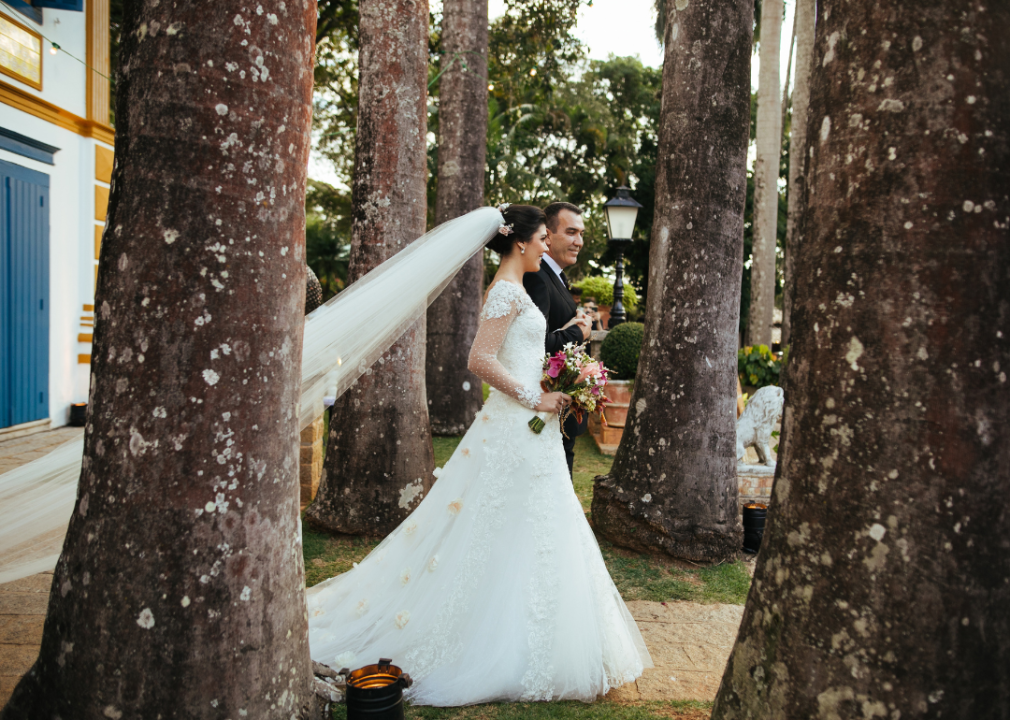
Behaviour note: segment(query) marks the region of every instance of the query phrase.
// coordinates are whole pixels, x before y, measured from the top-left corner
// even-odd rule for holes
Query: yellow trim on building
[[[90,365],[91,361],[91,354],[78,354],[78,363],[83,364]]]
[[[78,335],[78,342],[87,343],[93,343],[93,334],[84,334],[82,333]]]
[[[106,147],[99,145],[95,145],[95,178],[103,183],[110,184],[111,180],[114,162],[114,152]]]
[[[105,124],[110,121],[110,92],[109,81],[101,75],[110,76],[110,0],[89,0],[85,3],[86,23],[86,63],[93,69],[86,69],[86,77],[87,119]]]
[[[88,312],[94,312],[94,305],[92,304],[83,304],[83,311]],[[90,318],[81,318],[84,319],[92,319]]]
[[[110,189],[96,185],[94,190],[95,206],[95,220],[105,223],[106,218]]]
[[[104,226],[98,225],[95,226],[94,245],[94,256],[95,260],[98,260],[100,256],[101,243]]]
[[[0,80],[0,102],[85,137],[91,137],[110,145],[114,144],[114,130],[106,124],[82,118],[76,115],[10,84]]]

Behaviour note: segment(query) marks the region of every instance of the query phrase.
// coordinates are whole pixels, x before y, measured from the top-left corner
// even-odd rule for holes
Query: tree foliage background
[[[648,291],[649,236],[653,222],[654,186],[662,69],[644,66],[635,56],[592,60],[574,33],[578,10],[589,0],[508,0],[507,13],[491,22],[489,38],[489,97],[485,194],[487,203],[520,202],[543,206],[560,199],[582,206],[587,227],[586,245],[576,266],[567,272],[573,279],[611,273],[615,258],[607,248],[602,206],[620,185],[628,185],[642,207],[636,226],[634,242],[625,255],[625,276],[644,299]],[[336,182],[310,181],[306,201],[307,260],[321,281],[326,299],[341,291],[346,281],[358,92],[358,0],[318,0],[313,137],[316,155],[332,168]],[[442,50],[440,5],[431,14],[429,49],[428,218],[432,226],[437,185],[437,145],[440,74],[451,63],[467,64],[466,55],[446,57]],[[745,262],[740,322],[746,321],[749,299],[752,181],[749,176],[745,231]],[[116,67],[123,0],[111,0],[112,68]],[[784,249],[787,189],[780,193],[779,256]],[[662,42],[664,1],[656,0],[657,22],[653,33]],[[781,178],[788,178],[787,141],[781,164]],[[495,271],[496,257],[489,252],[485,262],[489,276]],[[760,39],[760,28],[755,23],[755,51]],[[760,18],[760,0],[755,0],[755,18]],[[787,110],[784,137],[789,138]],[[752,99],[752,119],[756,108],[756,94]]]

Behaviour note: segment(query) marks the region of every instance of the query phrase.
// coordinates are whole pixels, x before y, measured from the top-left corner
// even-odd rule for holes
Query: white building
[[[87,400],[93,319],[93,302],[98,254],[107,206],[113,158],[113,133],[109,120],[109,54],[109,0],[0,0],[0,438],[67,424],[71,404]]]

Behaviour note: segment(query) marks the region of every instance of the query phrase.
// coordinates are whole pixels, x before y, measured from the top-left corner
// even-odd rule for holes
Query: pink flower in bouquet
[[[582,382],[590,377],[599,377],[601,373],[598,361],[584,365],[581,369],[581,371],[576,381],[576,384]]]
[[[551,378],[557,378],[565,366],[566,360],[565,356],[560,352],[549,358],[547,373]]]

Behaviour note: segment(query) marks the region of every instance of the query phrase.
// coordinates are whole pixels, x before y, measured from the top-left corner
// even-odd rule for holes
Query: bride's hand
[[[561,392],[551,392],[542,394],[540,404],[534,409],[538,412],[560,412],[566,406],[570,405],[572,401],[571,397]]]

